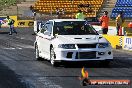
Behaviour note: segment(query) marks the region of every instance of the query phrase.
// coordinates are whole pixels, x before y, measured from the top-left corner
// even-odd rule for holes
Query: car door
[[[37,34],[37,35],[36,39],[39,51],[41,56],[43,56],[41,54],[45,53],[43,51],[43,47],[42,49],[43,45],[43,38],[45,29],[44,28],[40,30]]]
[[[42,51],[46,59],[47,57],[49,60],[50,56],[50,47],[51,41],[52,37],[51,39],[52,30],[53,26],[51,21],[50,21],[46,22],[46,23],[42,28],[44,31],[42,36],[42,40],[41,44],[42,48]]]

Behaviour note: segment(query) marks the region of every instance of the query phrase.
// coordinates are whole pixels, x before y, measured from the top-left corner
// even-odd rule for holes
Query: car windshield
[[[53,28],[54,32],[53,30],[55,36],[55,34],[62,35],[98,35],[98,33],[96,31],[91,25],[87,24],[87,22],[85,21],[65,21],[61,22],[55,22],[54,25],[54,30]]]

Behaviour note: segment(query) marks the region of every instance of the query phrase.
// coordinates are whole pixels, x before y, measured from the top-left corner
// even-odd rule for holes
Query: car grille
[[[77,44],[78,48],[96,48],[96,45],[98,44]]]
[[[94,51],[92,52],[77,52],[76,55],[76,59],[92,59],[96,58],[96,52]]]

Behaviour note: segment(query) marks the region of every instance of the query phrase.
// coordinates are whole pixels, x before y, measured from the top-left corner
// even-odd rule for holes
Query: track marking
[[[4,49],[13,50],[17,48],[15,48],[2,48]]]

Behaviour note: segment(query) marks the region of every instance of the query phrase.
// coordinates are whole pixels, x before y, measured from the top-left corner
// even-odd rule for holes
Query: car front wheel
[[[57,65],[58,67],[58,63],[56,62],[55,61],[56,57],[53,46],[50,51],[50,61],[51,65],[56,67]]]
[[[35,47],[36,59],[37,60],[41,60],[40,56],[39,55],[39,50],[37,45],[36,43]]]

